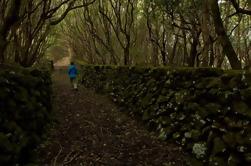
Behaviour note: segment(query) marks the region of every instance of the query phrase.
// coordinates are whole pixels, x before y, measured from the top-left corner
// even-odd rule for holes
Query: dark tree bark
[[[4,12],[1,5],[2,12],[0,12],[1,16],[0,25],[0,63],[4,63],[7,58],[16,62],[25,67],[31,66],[44,55],[46,39],[49,34],[48,28],[52,26],[60,23],[67,15],[71,11],[75,9],[84,7],[94,3],[96,0],[85,1],[81,4],[77,3],[77,0],[66,0],[56,3],[51,3],[55,0],[39,0],[41,1],[33,0],[26,1],[22,0],[0,0],[0,2],[6,1],[5,8]],[[58,11],[67,5],[64,11]],[[14,49],[8,49],[11,44]],[[14,34],[16,36],[13,38]]]
[[[7,14],[3,21],[2,25],[0,25],[0,63],[4,63],[5,59],[5,51],[8,44],[7,37],[8,36],[10,31],[14,24],[16,24],[19,20],[19,13],[21,6],[21,4],[22,0],[11,0],[10,5],[10,7],[8,11],[7,10]]]
[[[188,64],[189,67],[193,67],[195,66],[195,62],[197,57],[198,52],[197,47],[199,43],[199,39],[200,33],[196,34],[193,38],[193,40],[191,46],[190,55],[189,59]]]
[[[225,30],[221,16],[220,10],[218,4],[218,0],[210,0],[209,2],[211,9],[213,19],[216,33],[218,36],[219,41],[223,49],[224,54],[226,55],[229,61],[232,68],[235,69],[241,69],[241,63],[237,56],[237,55],[227,34]]]
[[[202,33],[203,46],[202,53],[202,65],[203,67],[207,67],[210,66],[211,62],[212,58],[211,60],[210,49],[212,48],[212,44],[213,44],[210,39],[210,15],[208,5],[208,0],[203,0],[202,11],[202,15],[200,21]]]
[[[170,65],[173,65],[174,63],[174,59],[176,54],[178,42],[179,42],[179,37],[177,36],[175,36],[175,39],[172,51],[169,62]]]

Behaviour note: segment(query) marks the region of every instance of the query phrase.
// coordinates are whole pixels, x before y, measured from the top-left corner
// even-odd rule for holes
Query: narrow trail
[[[73,91],[70,86],[67,76],[59,72],[55,72],[53,78],[54,83],[53,87],[54,91],[54,109],[58,123],[51,129],[48,140],[38,148],[39,159],[40,166],[102,166],[133,166],[154,165],[158,166],[183,165],[183,156],[178,147],[172,144],[157,140],[154,134],[148,132],[141,123],[134,120],[118,110],[114,104],[106,97],[101,95],[95,94],[93,91],[80,87],[79,91]]]

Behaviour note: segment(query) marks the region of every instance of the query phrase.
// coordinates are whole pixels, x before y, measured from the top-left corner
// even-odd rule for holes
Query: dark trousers
[[[70,80],[71,84],[73,89],[77,89],[77,81],[76,77],[71,77]]]

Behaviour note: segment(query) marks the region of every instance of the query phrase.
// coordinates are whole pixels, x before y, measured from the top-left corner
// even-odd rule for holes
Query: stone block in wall
[[[51,92],[52,94],[51,85],[51,80],[50,73],[46,71],[40,71],[36,69],[28,69],[7,67],[9,68],[1,69],[0,74],[0,152],[1,150],[0,159],[0,165],[14,165],[18,164],[23,165],[29,163],[29,155],[32,154],[36,146],[41,142],[43,134],[46,134],[46,127],[51,120]]]
[[[224,71],[220,69],[198,68],[154,68],[132,67],[118,67],[82,66],[83,80],[83,84],[88,87],[98,85],[100,81],[104,86],[101,88],[109,89],[109,93],[112,99],[120,106],[122,110],[127,111],[141,117],[146,124],[153,130],[159,133],[159,137],[163,140],[170,139],[176,142],[194,157],[189,159],[190,165],[202,165],[206,163],[209,165],[251,165],[251,160],[250,156],[251,150],[251,125],[250,120],[251,106],[250,101],[251,97],[251,74],[241,71]]]

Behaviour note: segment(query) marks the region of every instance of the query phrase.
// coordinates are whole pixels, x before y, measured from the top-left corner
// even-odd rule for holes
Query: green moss
[[[240,114],[244,116],[245,116],[251,120],[251,110],[245,102],[241,101],[234,101],[233,104],[233,110],[235,113]]]
[[[170,98],[168,96],[160,95],[157,100],[157,103],[164,103],[168,102]]]
[[[221,111],[221,106],[219,104],[215,103],[207,103],[209,104],[205,105],[206,110],[207,110],[209,115],[216,115],[220,113]]]
[[[174,131],[173,130],[169,125],[168,127],[162,128],[160,131],[158,138],[162,140],[166,140],[167,139],[172,135]]]
[[[214,78],[209,78],[202,80],[205,81],[206,84],[205,85],[203,88],[205,88],[205,87],[209,89],[210,88],[219,88],[223,87],[222,83],[220,78],[218,78],[212,77]]]
[[[237,166],[241,165],[241,161],[242,162],[239,157],[238,155],[234,154],[230,154],[227,161],[229,161],[226,163],[230,166]]]
[[[244,156],[246,161],[249,163],[251,163],[251,153],[246,153]]]
[[[225,143],[230,147],[233,149],[235,148],[237,144],[236,138],[235,134],[236,135],[235,133],[231,132],[224,134],[222,138]]]
[[[203,166],[204,165],[203,162],[193,157],[189,157],[187,156],[185,160],[186,160],[186,164],[189,166]]]
[[[196,111],[201,109],[199,104],[198,103],[190,102],[188,103],[187,104],[185,108],[185,110],[192,112]]]
[[[242,89],[240,92],[241,96],[247,101],[251,101],[251,87],[250,87],[246,89]]]
[[[153,118],[151,116],[149,109],[148,111],[144,111],[143,113],[142,120],[147,121]]]
[[[223,158],[214,156],[211,156],[209,160],[209,166],[225,166],[227,161]]]
[[[197,141],[198,141],[201,135],[201,131],[197,130],[194,130],[194,129],[190,131],[191,135],[191,139],[196,142]]]
[[[194,147],[203,147],[202,150],[206,148],[206,153],[203,158],[198,159],[190,158],[190,165],[203,165],[203,161],[207,165],[226,165],[229,159],[229,165],[243,164],[243,160],[248,161],[248,155],[251,151],[251,125],[250,127],[251,115],[250,105],[251,96],[250,85],[251,75],[243,72],[234,70],[224,71],[220,69],[202,68],[184,68],[162,67],[161,68],[141,67],[136,66],[130,67],[126,66],[120,67],[108,66],[82,66],[83,84],[87,87],[93,87],[99,92],[103,92],[103,89],[109,89],[109,91],[122,109],[141,117],[146,123],[159,132],[159,137],[164,140],[171,139],[183,146],[190,155]],[[240,153],[244,146],[246,151]],[[203,146],[198,145],[202,142]]]
[[[0,133],[0,140],[1,144],[0,145],[0,149],[2,153],[11,153],[13,150],[13,145],[9,140],[8,135],[3,133]]]
[[[213,142],[212,156],[213,154],[214,156],[220,153],[223,153],[227,151],[227,147],[223,141],[223,140],[218,137],[216,137]]]
[[[21,162],[25,164],[30,161],[25,159],[29,159],[28,154],[30,154],[38,144],[42,137],[41,133],[46,132],[44,126],[50,121],[51,103],[51,82],[50,73],[46,71],[42,71],[34,69],[10,68],[6,68],[0,72],[0,109],[1,107],[0,116],[1,114],[0,123],[0,149],[1,153],[0,158],[0,165],[15,165]]]

